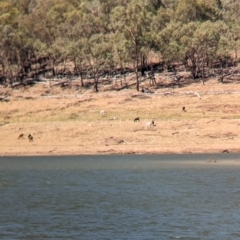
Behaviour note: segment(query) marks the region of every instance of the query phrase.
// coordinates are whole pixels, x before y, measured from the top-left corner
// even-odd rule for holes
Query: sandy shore
[[[236,153],[240,152],[240,137],[239,133],[240,117],[240,87],[239,83],[222,84],[213,79],[208,81],[203,85],[199,83],[195,83],[179,88],[161,88],[153,89],[153,93],[144,93],[131,89],[119,91],[108,91],[103,89],[97,94],[90,90],[84,90],[76,83],[64,89],[58,85],[54,87],[48,83],[39,83],[31,87],[14,89],[0,87],[0,95],[3,99],[0,103],[0,156],[51,155],[107,154],[146,154],[169,153]],[[146,129],[146,123],[154,118],[156,126]],[[29,141],[28,137],[30,133],[33,137],[33,141]],[[134,122],[135,117],[139,117],[140,121]],[[196,95],[195,91],[200,94],[201,99]],[[105,114],[100,114],[101,110],[105,110]],[[19,137],[22,133],[23,137]]]

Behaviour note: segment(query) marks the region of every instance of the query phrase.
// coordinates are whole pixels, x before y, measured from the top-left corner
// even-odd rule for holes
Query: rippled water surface
[[[0,240],[19,239],[225,239],[240,239],[240,156],[236,155],[197,155],[109,156],[50,157],[0,158]]]

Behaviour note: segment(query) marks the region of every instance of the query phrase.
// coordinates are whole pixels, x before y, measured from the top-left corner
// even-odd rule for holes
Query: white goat
[[[195,91],[194,93],[200,100],[201,98],[201,97],[199,93]]]
[[[100,113],[101,117],[103,115],[105,115],[105,110],[101,110]]]
[[[147,129],[151,129],[152,127],[156,126],[154,122],[154,120],[147,122],[146,127]]]

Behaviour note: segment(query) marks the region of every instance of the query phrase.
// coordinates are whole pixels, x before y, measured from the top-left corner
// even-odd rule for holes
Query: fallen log
[[[0,101],[3,102],[9,102],[10,100],[10,99],[4,96],[0,96]]]
[[[228,74],[221,75],[218,79],[219,82],[223,83],[224,78],[232,74],[233,73],[226,73]]]
[[[59,82],[53,85],[51,85],[51,88],[54,87],[61,85],[59,86],[64,87],[65,87],[70,85],[69,81],[63,81]]]

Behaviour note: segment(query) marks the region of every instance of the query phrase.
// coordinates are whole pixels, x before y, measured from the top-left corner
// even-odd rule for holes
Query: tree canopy
[[[167,66],[175,62],[180,62],[191,72],[193,78],[201,77],[205,67],[212,66],[214,62],[233,57],[237,61],[240,44],[240,1],[228,0],[115,0],[24,0],[20,1],[14,0],[0,0],[0,82],[5,83],[12,83],[31,76],[33,65],[39,64],[40,68],[36,75],[50,70],[53,75],[56,74],[55,67],[58,62],[73,61],[75,73],[81,76],[81,81],[84,74],[89,73],[94,76],[95,90],[98,91],[97,83],[101,71],[112,71],[118,68],[131,68],[136,74],[136,89],[139,90],[139,70],[146,68],[146,63],[151,62],[151,57],[154,52]],[[48,64],[43,64],[44,60]]]

